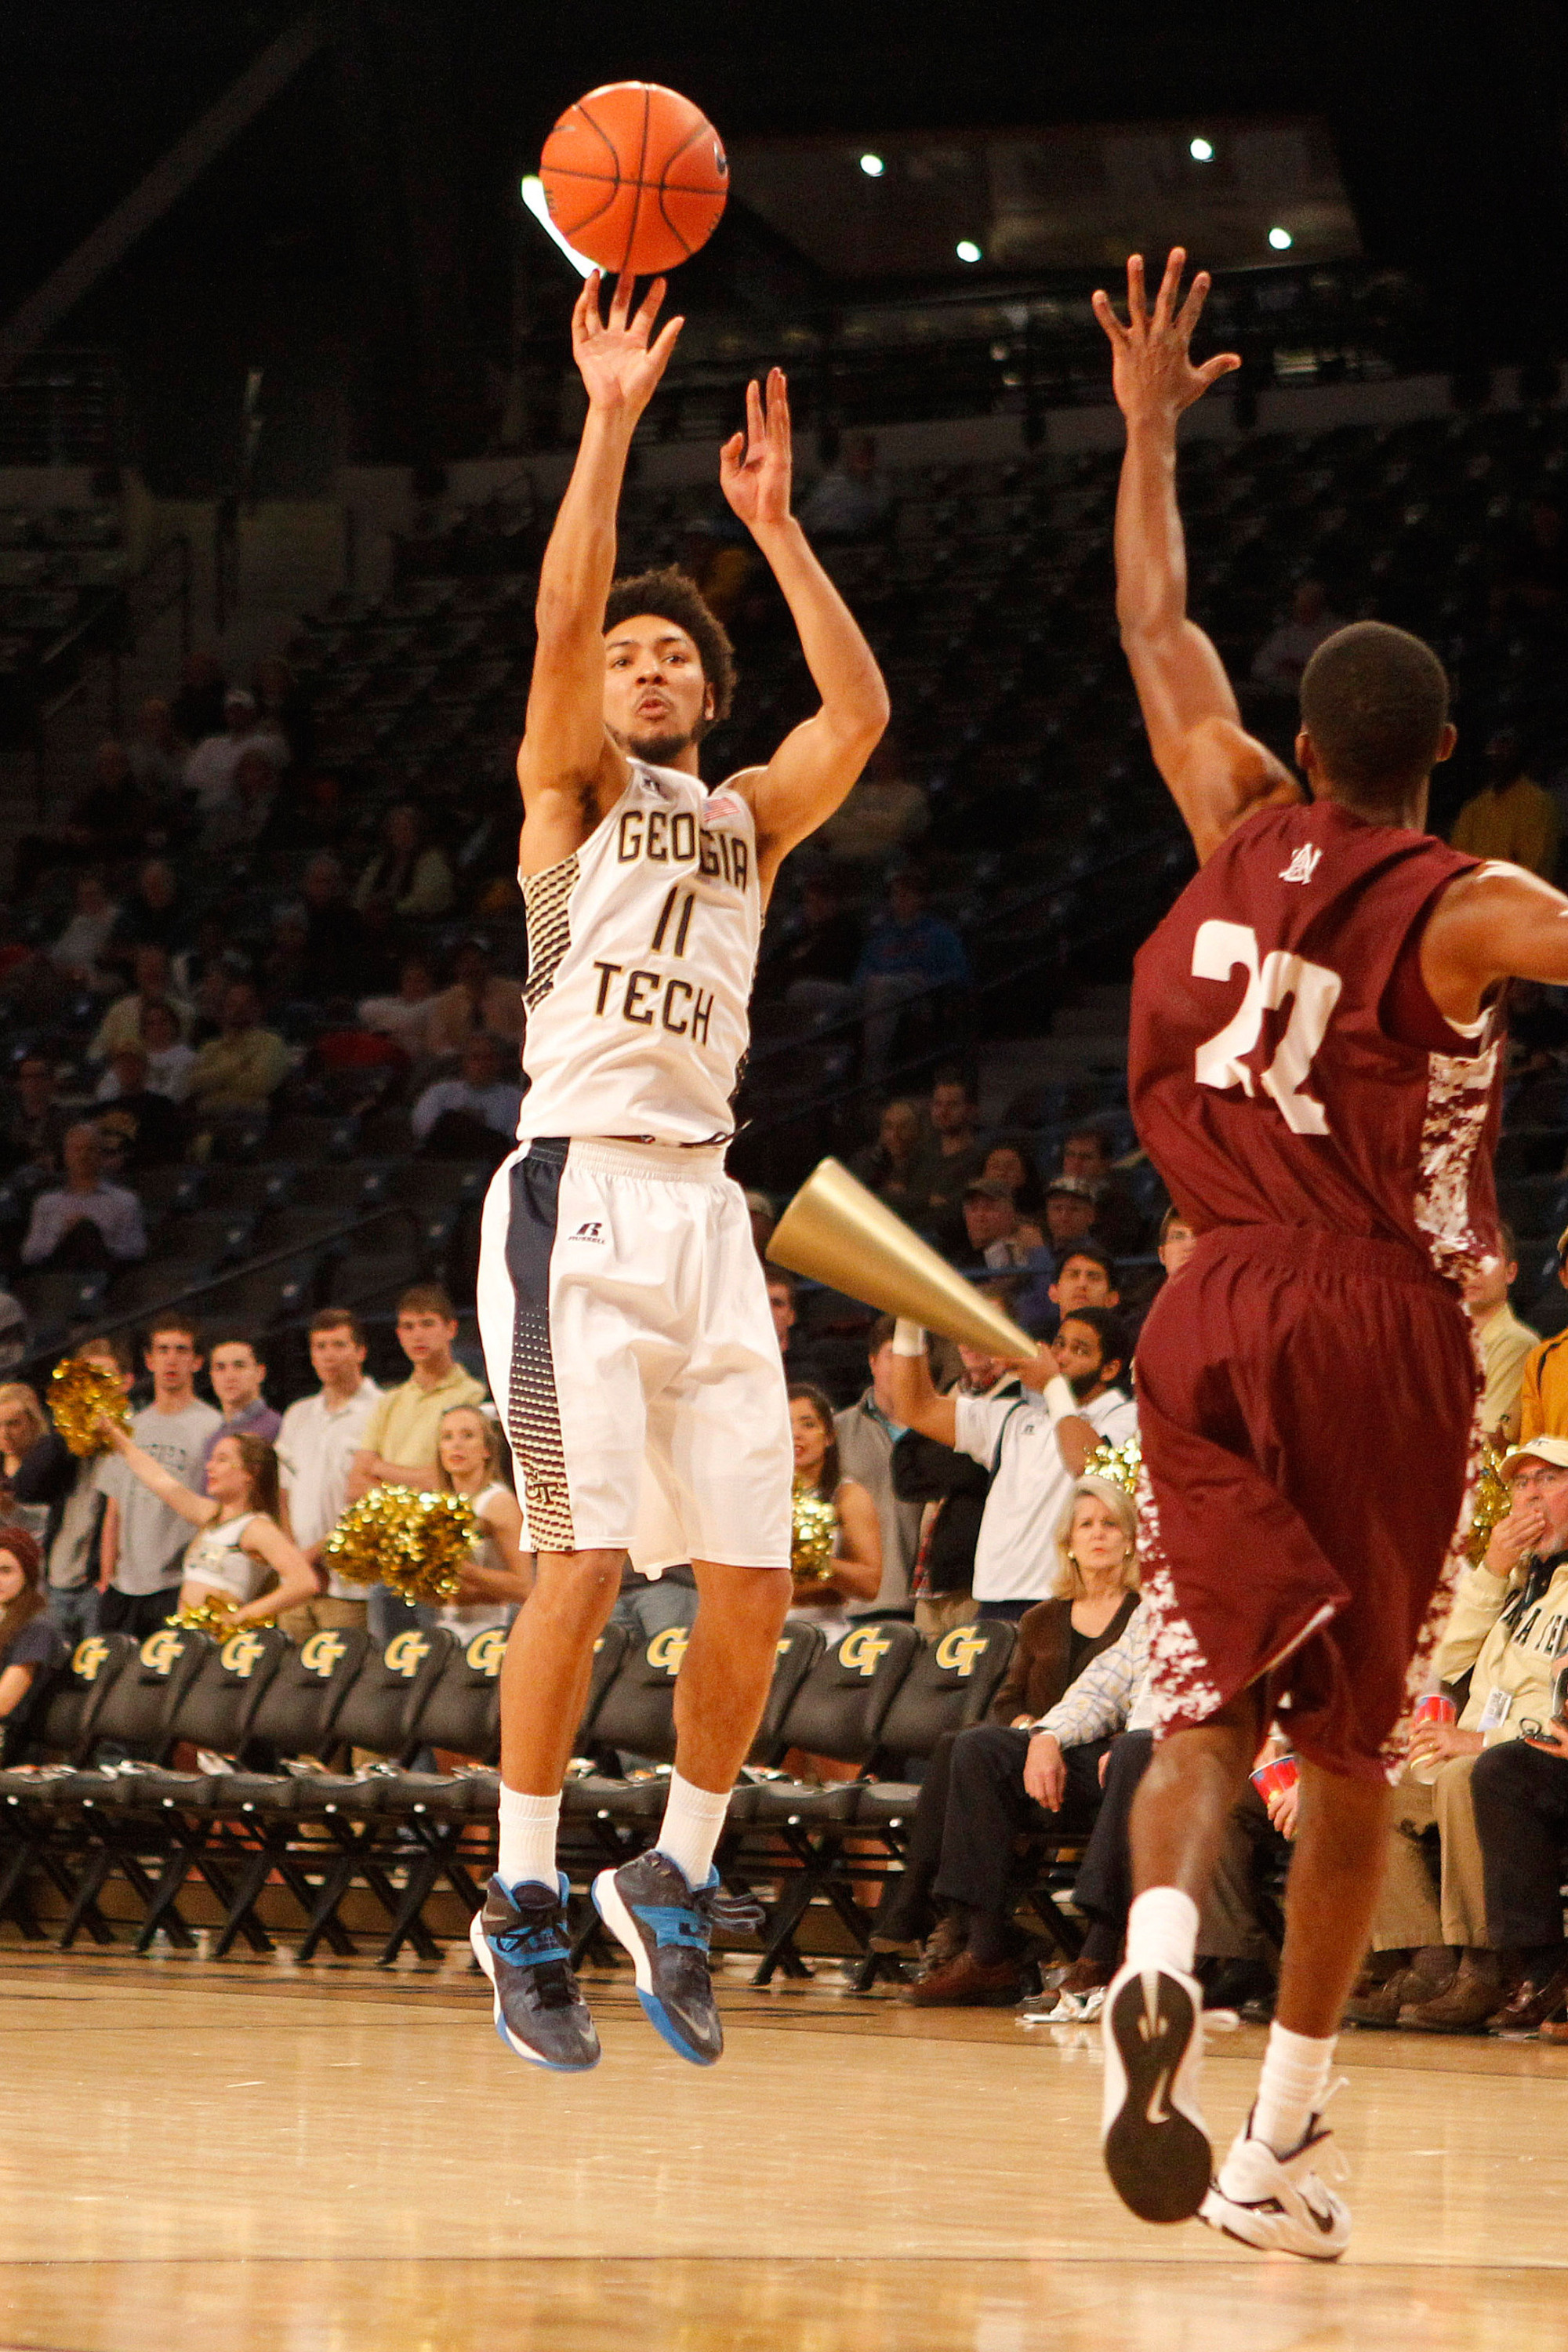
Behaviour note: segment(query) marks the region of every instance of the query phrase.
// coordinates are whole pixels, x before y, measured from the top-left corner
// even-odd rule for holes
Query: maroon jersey
[[[1331,801],[1254,814],[1224,842],[1139,952],[1135,966],[1130,1045],[1130,1097],[1138,1134],[1180,1208],[1199,1232],[1223,1226],[1291,1225],[1409,1245],[1443,1276],[1458,1280],[1498,1245],[1492,1159],[1500,1112],[1501,1039],[1495,1013],[1462,1032],[1440,1016],[1419,977],[1419,944],[1425,922],[1442,889],[1477,864],[1431,836],[1366,821]]]

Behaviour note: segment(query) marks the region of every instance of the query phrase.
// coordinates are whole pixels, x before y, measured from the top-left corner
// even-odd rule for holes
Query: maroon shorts
[[[1136,1372],[1144,1477],[1140,1496],[1140,1550],[1145,1603],[1152,1612],[1154,1701],[1162,1733],[1200,1723],[1259,1679],[1299,1753],[1352,1778],[1378,1779],[1397,1762],[1395,1734],[1445,1622],[1462,1555],[1461,1521],[1479,1456],[1478,1361],[1467,1315],[1456,1294],[1405,1248],[1303,1228],[1227,1227],[1203,1236],[1190,1262],[1158,1297],[1138,1345]]]

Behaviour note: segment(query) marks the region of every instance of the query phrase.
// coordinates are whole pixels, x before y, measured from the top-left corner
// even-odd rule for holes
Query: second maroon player
[[[1187,614],[1184,546],[1175,496],[1176,419],[1238,360],[1226,353],[1194,368],[1188,347],[1209,283],[1201,274],[1179,304],[1184,253],[1173,252],[1152,312],[1138,257],[1128,264],[1128,323],[1097,293],[1128,435],[1116,521],[1118,619],[1155,760],[1191,832],[1202,869],[1136,960],[1129,1081],[1138,1133],[1200,1241],[1145,1325],[1137,1364],[1144,1470],[1140,1542],[1161,1736],[1132,1817],[1134,1882],[1125,1962],[1105,2000],[1105,2156],[1113,2183],[1134,2212],[1156,2221],[1202,2218],[1245,2243],[1331,2261],[1349,2242],[1350,2214],[1321,2176],[1334,2038],[1367,1938],[1385,1849],[1386,1774],[1447,1602],[1474,1450],[1477,1370],[1460,1286],[1499,1247],[1491,1166],[1500,1082],[1502,989],[1510,976],[1568,982],[1568,899],[1520,868],[1458,856],[1425,831],[1430,770],[1454,749],[1446,673],[1431,649],[1402,630],[1366,621],[1331,636],[1305,670],[1296,757],[1306,789],[1244,727],[1216,649]],[[1215,2177],[1196,2094],[1202,1999],[1192,1974],[1197,1911],[1231,1803],[1276,1716],[1301,1759],[1301,1792],[1277,2011],[1256,2105]]]

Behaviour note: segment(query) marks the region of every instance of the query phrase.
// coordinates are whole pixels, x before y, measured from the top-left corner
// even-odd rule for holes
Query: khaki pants
[[[1387,1870],[1373,1927],[1371,1948],[1375,1951],[1443,1944],[1463,1948],[1489,1948],[1482,1861],[1470,1791],[1475,1756],[1454,1758],[1441,1766],[1430,1788],[1405,1772],[1394,1790]],[[1439,1832],[1440,1887],[1435,1891],[1420,1833],[1436,1824]]]
[[[929,1641],[935,1642],[953,1627],[977,1622],[978,1604],[970,1593],[952,1593],[917,1599],[914,1604],[914,1622],[919,1633]]]
[[[282,1613],[278,1622],[281,1629],[289,1640],[301,1644],[312,1633],[323,1630],[363,1630],[367,1622],[368,1602],[321,1596]]]

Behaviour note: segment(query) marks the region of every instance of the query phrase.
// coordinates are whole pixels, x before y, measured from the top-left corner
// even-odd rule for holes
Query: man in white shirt
[[[922,1332],[901,1321],[891,1342],[889,1382],[893,1410],[901,1423],[975,1458],[993,1474],[975,1549],[973,1590],[980,1619],[1004,1619],[1016,1623],[1033,1603],[1050,1595],[1057,1573],[1055,1531],[1090,1454],[1102,1443],[1120,1444],[1137,1433],[1136,1406],[1118,1382],[1129,1352],[1120,1318],[1110,1308],[1088,1307],[1064,1317],[1047,1355],[1057,1368],[1039,1398],[991,1400],[937,1394],[931,1377]]]
[[[321,1384],[320,1391],[288,1407],[277,1437],[284,1527],[314,1566],[319,1564],[321,1547],[346,1507],[349,1473],[372,1411],[383,1392],[363,1372],[366,1349],[361,1325],[349,1309],[327,1307],[313,1316],[309,1335],[312,1367]],[[303,1641],[311,1632],[325,1628],[363,1628],[367,1623],[368,1591],[328,1570],[324,1593],[283,1614],[279,1622],[291,1640]]]
[[[135,1261],[146,1255],[147,1243],[140,1201],[128,1188],[103,1181],[104,1148],[97,1127],[83,1121],[67,1130],[62,1149],[66,1173],[65,1185],[36,1195],[21,1253],[23,1265],[108,1268]]]
[[[410,1126],[416,1140],[425,1145],[440,1121],[448,1122],[437,1142],[449,1137],[455,1149],[478,1128],[510,1142],[515,1133],[522,1092],[513,1055],[510,1074],[504,1069],[500,1045],[488,1032],[476,1032],[462,1048],[459,1076],[436,1081],[420,1093],[410,1113]]]
[[[289,766],[289,747],[276,727],[259,718],[254,697],[245,688],[230,688],[224,699],[225,732],[204,738],[190,753],[184,771],[184,783],[195,794],[201,814],[206,817],[231,795],[237,761],[247,751],[262,751],[279,773]]]

